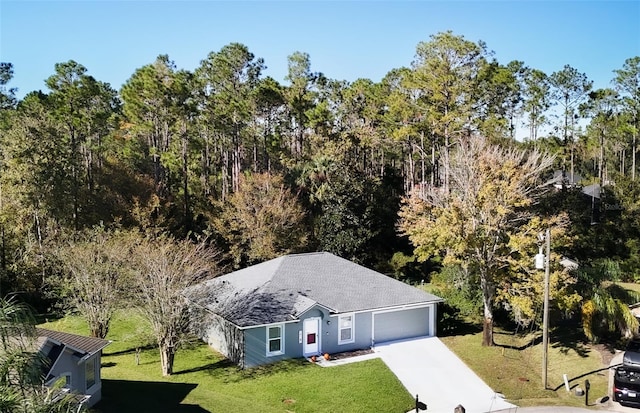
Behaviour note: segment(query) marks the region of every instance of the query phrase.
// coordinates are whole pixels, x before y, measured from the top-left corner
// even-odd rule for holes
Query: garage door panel
[[[374,342],[377,343],[429,335],[430,327],[429,307],[415,309],[403,310],[375,313],[373,315],[374,322],[373,335]]]

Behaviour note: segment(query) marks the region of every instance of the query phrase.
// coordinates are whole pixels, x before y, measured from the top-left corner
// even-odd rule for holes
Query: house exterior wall
[[[101,400],[101,390],[102,386],[101,379],[101,352],[98,352],[89,358],[80,363],[79,367],[82,369],[84,378],[83,385],[85,388],[85,394],[90,396],[89,400],[86,402],[87,407],[91,407]],[[86,385],[87,385],[86,368],[87,364],[94,364],[95,370],[95,383],[91,386],[87,388]]]
[[[218,315],[207,313],[207,326],[202,333],[204,341],[216,350],[235,363],[243,366],[245,354],[245,343],[243,331],[233,324]]]
[[[245,350],[245,357],[242,367],[248,368],[260,365],[272,363],[287,359],[302,357],[302,348],[299,342],[298,332],[301,328],[301,323],[295,322],[296,323],[274,324],[274,326],[281,325],[284,327],[284,348],[282,354],[272,355],[267,355],[267,328],[270,326],[263,326],[250,329],[244,330]]]
[[[77,390],[83,393],[85,389],[83,384],[84,382],[84,365],[80,366],[78,364],[80,357],[75,357],[73,352],[65,349],[61,354],[52,367],[51,374],[57,377],[61,375],[71,373],[71,383],[72,389]]]
[[[49,381],[50,384],[55,383],[57,379],[60,379],[66,376],[70,376],[70,383],[68,387],[73,391],[79,394],[84,394],[90,396],[84,406],[91,407],[101,400],[101,358],[102,352],[100,351],[86,359],[84,359],[78,354],[66,347],[51,367],[50,374],[56,378]],[[87,389],[86,376],[86,367],[87,363],[93,363],[95,375],[95,383]],[[51,348],[48,344],[43,347],[42,351],[46,353]]]
[[[332,315],[330,318],[330,325],[324,324],[323,328],[327,329],[324,338],[326,338],[322,346],[322,352],[331,354],[355,350],[365,349],[371,347],[371,312],[365,312],[363,313],[351,313],[354,317],[353,331],[354,337],[354,341],[350,343],[339,344],[339,321],[340,315]]]
[[[329,329],[329,334],[331,338],[324,341],[322,351],[330,354],[369,348],[380,342],[423,336],[435,335],[435,312],[436,304],[422,307],[375,311],[355,313],[354,336],[354,341],[350,343],[339,344],[339,315],[331,315],[331,326],[322,326]]]
[[[383,342],[424,336],[433,335],[432,312],[432,306],[427,306],[418,308],[372,312],[372,338],[373,344]]]
[[[280,324],[284,326],[284,350],[282,354],[272,355],[267,355],[267,328],[270,326],[261,326],[244,330],[245,355],[243,367],[252,367],[275,362],[287,359],[303,357],[303,327],[305,319],[314,318],[320,318],[320,331],[318,331],[321,349],[327,340],[326,321],[329,317],[328,311],[320,307],[314,307],[304,313],[300,320],[293,322]]]
[[[304,320],[311,318],[320,318],[319,327],[320,353],[333,354],[343,352],[370,348],[377,342],[402,339],[435,334],[436,312],[436,303],[427,306],[355,313],[347,313],[353,317],[353,341],[341,344],[339,322],[341,314],[330,315],[326,308],[316,307],[302,314],[299,321],[261,326],[241,330],[219,318],[217,327],[212,326],[209,330],[207,342],[223,354],[244,368],[248,368],[276,362],[287,359],[303,357]],[[268,354],[268,330],[269,326],[281,326],[284,332],[283,343],[285,348],[277,354]],[[229,348],[234,348],[232,337],[238,337],[235,342],[242,351],[229,351]],[[220,328],[230,330],[225,333]],[[231,358],[226,352],[236,356]]]

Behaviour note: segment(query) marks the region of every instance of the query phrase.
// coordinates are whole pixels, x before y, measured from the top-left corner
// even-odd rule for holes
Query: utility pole
[[[543,319],[543,327],[542,345],[543,349],[542,368],[542,379],[543,389],[547,390],[547,376],[548,354],[549,304],[550,263],[550,230],[547,228],[544,234],[540,233],[538,237],[540,243],[545,242],[546,246],[546,253],[543,255],[541,244],[539,253],[536,255],[535,260],[536,269],[545,269],[544,286]]]
[[[542,377],[543,389],[547,389],[548,344],[549,314],[549,294],[550,272],[550,231],[547,227],[545,235],[546,246],[545,263],[544,295],[543,316],[543,337],[542,341],[543,348]]]

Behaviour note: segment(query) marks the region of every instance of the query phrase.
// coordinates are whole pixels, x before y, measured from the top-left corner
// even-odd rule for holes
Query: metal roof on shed
[[[38,337],[49,339],[55,342],[63,344],[68,347],[73,349],[75,351],[85,354],[93,354],[102,349],[111,343],[111,341],[98,338],[84,336],[75,334],[67,333],[41,328],[37,328]]]

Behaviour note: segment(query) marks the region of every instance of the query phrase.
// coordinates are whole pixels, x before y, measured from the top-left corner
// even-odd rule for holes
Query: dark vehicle
[[[624,406],[635,407],[640,408],[640,367],[623,366],[625,365],[616,368],[614,373],[613,396],[614,401],[618,402]]]
[[[636,366],[640,367],[640,340],[634,339],[627,344],[625,352],[623,356],[623,364],[627,366]]]

